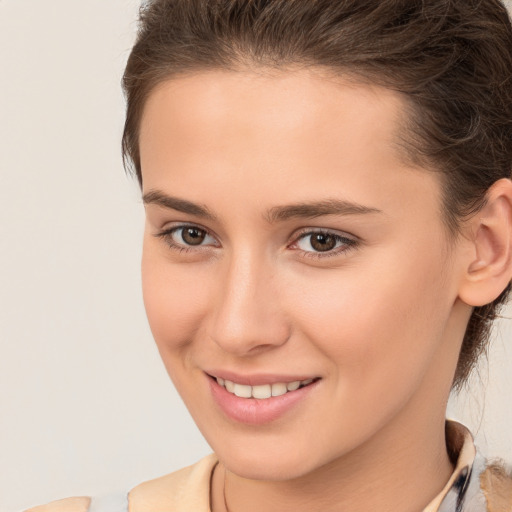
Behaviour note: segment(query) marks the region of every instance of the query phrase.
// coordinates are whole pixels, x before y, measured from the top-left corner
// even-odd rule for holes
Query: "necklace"
[[[230,512],[230,511],[227,504],[226,495],[226,470],[224,467],[223,484],[223,492],[224,510],[225,508],[224,512]]]
[[[227,502],[226,495],[226,468],[218,462],[213,470],[210,481],[210,491],[209,510],[215,512],[230,512]],[[222,479],[222,484],[217,481]]]

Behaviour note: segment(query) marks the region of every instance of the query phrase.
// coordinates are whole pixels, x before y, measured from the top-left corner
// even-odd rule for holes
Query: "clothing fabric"
[[[57,507],[48,506],[35,508],[24,512],[55,512],[63,510],[67,512],[180,512],[210,512],[210,484],[213,471],[218,462],[217,456],[211,454],[193,465],[156,479],[142,483],[129,492],[92,499],[87,507],[66,508],[62,503]],[[447,447],[455,468],[453,474],[440,494],[425,508],[423,512],[512,512],[512,481],[506,477],[507,490],[505,494],[499,497],[499,509],[491,506],[481,485],[482,477],[487,468],[485,459],[477,452],[470,432],[458,422],[447,421],[446,426]]]
[[[119,493],[117,494],[113,494],[101,497],[92,498],[87,512],[128,512],[128,493]]]

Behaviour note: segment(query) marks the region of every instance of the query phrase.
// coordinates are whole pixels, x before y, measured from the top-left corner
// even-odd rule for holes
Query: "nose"
[[[218,275],[218,295],[214,298],[213,319],[210,336],[217,345],[230,354],[242,357],[255,355],[286,343],[290,335],[290,327],[283,311],[278,290],[278,281],[276,271],[271,262],[266,262],[254,253],[247,251],[243,254],[233,255]]]

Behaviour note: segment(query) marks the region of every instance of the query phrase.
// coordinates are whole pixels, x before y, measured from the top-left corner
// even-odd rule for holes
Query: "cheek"
[[[406,406],[413,396],[435,391],[428,377],[437,365],[437,356],[442,350],[444,329],[449,317],[450,303],[444,280],[439,273],[439,261],[426,263],[423,269],[417,268],[418,259],[412,264],[391,265],[396,259],[386,260],[383,255],[378,266],[364,265],[364,271],[357,271],[355,266],[338,273],[330,272],[294,290],[293,297],[307,297],[307,301],[299,299],[289,307],[298,312],[295,318],[303,338],[314,344],[317,354],[321,352],[330,389],[328,414],[336,428],[335,432],[344,432],[347,439],[361,439],[376,431]]]
[[[332,371],[341,379],[346,379],[347,386],[357,385],[361,389],[373,389],[374,395],[379,397],[378,389],[385,383],[400,385],[406,381],[410,384],[424,374],[441,343],[444,330],[450,314],[452,300],[450,288],[443,277],[446,273],[444,258],[431,252],[428,258],[422,258],[420,250],[415,254],[403,259],[403,251],[381,252],[374,260],[365,263],[314,275],[296,285],[289,297],[299,298],[290,307],[305,338],[314,341],[315,345],[332,363]]]
[[[185,266],[172,264],[167,257],[161,255],[162,248],[153,248],[149,242],[144,244],[142,260],[142,284],[144,303],[149,323],[153,336],[162,355],[187,345],[191,340],[194,332],[197,328],[204,306],[205,296],[204,289],[196,279],[193,265]]]

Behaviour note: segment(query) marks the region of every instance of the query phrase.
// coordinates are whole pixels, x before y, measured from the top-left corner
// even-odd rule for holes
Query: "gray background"
[[[119,82],[134,34],[138,0],[0,0],[0,461],[0,512],[12,511],[65,496],[94,494],[127,489],[143,480],[155,477],[196,461],[210,451],[172,387],[160,361],[147,326],[141,298],[139,268],[143,210],[135,182],[124,175],[119,152],[124,108]],[[495,337],[489,365],[484,365],[469,391],[450,404],[450,415],[466,422],[477,434],[478,443],[489,453],[512,459],[512,375],[512,321],[505,322]]]

